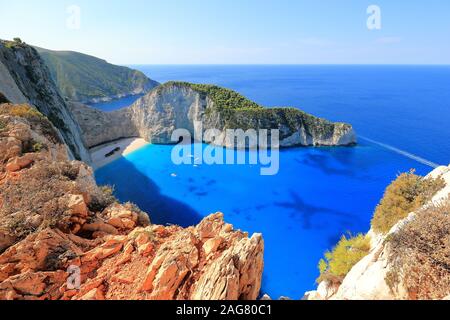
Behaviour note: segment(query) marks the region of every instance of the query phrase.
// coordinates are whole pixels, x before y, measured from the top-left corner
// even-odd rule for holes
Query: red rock
[[[82,195],[69,195],[68,197],[68,201],[67,206],[69,209],[72,215],[76,215],[75,216],[84,218],[88,217],[89,210],[88,209],[84,199]]]
[[[100,288],[95,288],[93,289],[81,297],[79,300],[105,300],[104,294]]]
[[[223,240],[221,237],[217,237],[207,240],[203,245],[203,249],[205,252],[206,256],[208,256],[213,253],[217,251],[218,247],[222,244]]]
[[[26,155],[25,156],[19,157],[14,158],[14,159],[6,164],[6,167],[5,167],[8,172],[16,172],[22,169],[27,167],[32,163],[34,162],[32,158],[30,156]]]
[[[249,239],[245,233],[233,230],[232,226],[223,222],[223,215],[218,213],[206,218],[196,227],[182,228],[178,226],[149,226],[149,217],[130,204],[113,203],[101,212],[89,212],[91,201],[98,199],[99,191],[89,167],[83,163],[68,160],[65,146],[55,141],[55,136],[49,135],[48,124],[42,127],[35,123],[19,118],[0,115],[2,120],[8,123],[0,138],[0,171],[0,209],[5,210],[5,201],[14,201],[8,208],[18,208],[0,214],[0,299],[23,299],[27,300],[54,299],[75,300],[132,299],[255,299],[258,295],[262,272],[263,243],[259,234]],[[46,148],[39,152],[22,154],[22,146],[29,146],[32,138],[45,142]],[[76,274],[79,270],[80,290],[67,290],[68,266]],[[23,190],[42,190],[42,195],[22,194]],[[30,232],[28,236],[18,238],[11,236],[19,231]],[[9,228],[20,218],[21,229]],[[53,228],[43,229],[47,224]]]
[[[0,252],[1,252],[8,248],[14,243],[15,239],[16,238],[12,236],[3,231],[0,231]]]
[[[138,253],[141,255],[146,257],[150,255],[153,250],[154,247],[152,243],[148,243],[144,244],[138,248]]]
[[[44,273],[34,273],[29,271],[10,278],[6,281],[9,281],[14,289],[22,294],[29,295],[37,296],[42,295],[46,287],[45,281],[47,277]]]
[[[82,228],[82,230],[87,231],[94,232],[98,232],[96,231],[102,232],[106,234],[111,234],[115,235],[119,234],[119,232],[116,228],[111,225],[104,222],[99,219],[95,220],[97,221],[91,223],[85,224]]]

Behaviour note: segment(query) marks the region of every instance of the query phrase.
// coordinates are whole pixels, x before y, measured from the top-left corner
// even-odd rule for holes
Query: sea
[[[353,147],[292,148],[280,151],[279,173],[271,176],[260,175],[260,165],[175,165],[171,157],[173,146],[149,145],[115,161],[95,172],[97,183],[114,185],[117,199],[134,202],[149,214],[153,223],[189,226],[196,224],[211,213],[223,212],[226,221],[249,234],[262,233],[265,242],[264,267],[261,295],[267,294],[276,299],[282,296],[300,300],[305,292],[314,289],[319,272],[317,266],[325,251],[332,249],[342,236],[367,232],[375,209],[387,186],[400,173],[414,169],[418,174],[425,175],[439,165],[449,165],[450,158],[450,66],[417,66],[253,65],[133,65],[149,77],[162,83],[173,80],[219,85],[236,91],[264,106],[291,106],[330,120],[351,123],[358,134],[358,145]],[[129,105],[138,97],[127,98],[92,106],[105,111],[116,110]]]

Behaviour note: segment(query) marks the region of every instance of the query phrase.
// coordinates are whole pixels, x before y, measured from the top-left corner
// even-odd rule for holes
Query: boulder
[[[161,300],[169,300],[174,298],[175,293],[179,288],[181,283],[190,270],[194,269],[199,262],[198,251],[195,245],[196,241],[188,232],[182,233],[175,239],[162,245],[162,246],[157,252],[148,270],[142,286],[141,290],[151,292],[150,299]]]

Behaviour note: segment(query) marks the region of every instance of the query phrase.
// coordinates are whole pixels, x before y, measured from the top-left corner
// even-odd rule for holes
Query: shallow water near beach
[[[299,148],[282,150],[280,154],[280,172],[274,176],[261,176],[259,165],[174,165],[171,160],[172,146],[148,145],[96,171],[97,183],[115,185],[115,195],[121,200],[134,202],[150,214],[152,222],[160,224],[172,223],[187,226],[195,224],[208,214],[219,211],[224,213],[226,221],[249,233],[262,232],[265,240],[265,266],[261,294],[267,293],[274,298],[285,295],[298,300],[307,291],[315,288],[315,280],[318,275],[317,264],[325,250],[332,248],[342,234],[368,231],[373,211],[386,187],[400,173],[416,167],[418,174],[427,174],[432,168],[423,163],[448,164],[450,157],[450,130],[441,124],[450,122],[450,97],[446,88],[450,87],[450,67],[384,67],[377,69],[371,67],[231,66],[142,66],[138,67],[157,81],[178,80],[217,84],[234,89],[265,105],[296,105],[309,112],[337,121],[351,122],[360,135],[368,137],[372,142],[362,139],[357,147],[319,148]]]

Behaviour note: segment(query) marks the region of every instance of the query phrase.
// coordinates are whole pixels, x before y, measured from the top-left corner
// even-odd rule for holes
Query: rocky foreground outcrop
[[[90,163],[90,156],[85,146],[84,140],[79,126],[74,118],[52,79],[50,72],[46,65],[34,48],[24,43],[0,40],[0,91],[11,103],[27,103],[34,106],[42,113],[48,117],[56,128],[58,133],[66,144],[71,158],[80,160]]]
[[[320,283],[317,290],[306,293],[304,298],[310,300],[405,300],[428,299],[448,299],[450,292],[450,257],[449,253],[450,243],[450,167],[441,166],[432,171],[426,178],[442,178],[446,186],[436,193],[429,203],[415,212],[410,213],[408,217],[395,224],[387,234],[380,234],[371,229],[368,234],[371,240],[371,249],[368,255],[356,264],[339,284],[326,281]]]
[[[303,146],[333,146],[352,145],[356,143],[356,136],[351,126],[343,123],[333,123],[313,116],[294,108],[264,108],[233,91],[213,86],[196,85],[188,83],[174,82],[169,82],[154,89],[138,100],[129,108],[109,113],[101,112],[79,104],[72,104],[71,109],[78,121],[84,133],[88,148],[94,146],[120,138],[129,137],[140,137],[152,143],[170,144],[175,142],[170,139],[175,129],[186,129],[193,138],[195,132],[204,132],[210,129],[220,130],[222,134],[215,137],[205,134],[202,138],[203,142],[212,143],[216,145],[230,147],[234,146],[234,139],[227,138],[226,129],[241,129],[245,131],[249,129],[278,129],[280,133],[280,147]]]
[[[28,105],[0,104],[0,299],[58,299],[77,300],[130,299],[256,299],[259,295],[262,274],[264,245],[261,235],[256,234],[249,238],[246,233],[235,230],[223,221],[223,215],[219,213],[209,216],[196,226],[184,229],[177,226],[160,226],[151,224],[147,215],[132,204],[120,204],[107,192],[95,184],[90,167],[81,162],[68,160],[67,150],[58,132],[46,118]]]

